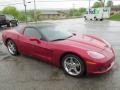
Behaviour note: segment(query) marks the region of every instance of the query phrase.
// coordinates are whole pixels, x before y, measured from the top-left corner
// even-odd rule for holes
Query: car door
[[[19,46],[20,52],[22,52],[24,54],[30,55],[34,55],[34,47],[35,41],[32,40],[37,37],[37,38],[41,38],[41,37],[37,31],[36,32],[35,28],[31,27],[25,27],[23,33],[19,38]]]
[[[44,59],[45,60],[49,60],[50,59],[49,56],[50,51],[47,46],[49,46],[47,41],[42,40],[42,36],[41,36],[40,32],[37,32],[39,31],[35,28],[31,27],[26,27],[25,29],[22,38],[21,36],[19,41],[21,42],[21,48],[22,46],[21,50],[23,53],[34,56],[40,58]]]
[[[52,51],[48,42],[43,40],[40,40],[36,42],[35,40],[34,44],[34,48],[33,46],[34,50],[34,55],[37,57],[42,59],[43,60],[50,61],[52,57]]]
[[[51,45],[49,45],[48,41],[47,41],[44,39],[39,31],[39,29],[38,31],[37,29],[35,30],[39,32],[36,32],[40,34],[40,38],[37,34],[35,37],[31,37],[31,41],[33,42],[33,51],[35,52],[33,52],[35,56],[41,59],[46,61],[50,61],[52,57],[52,54]]]

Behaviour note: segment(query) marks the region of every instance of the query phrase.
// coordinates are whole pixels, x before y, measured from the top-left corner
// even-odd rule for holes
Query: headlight
[[[101,59],[105,57],[104,55],[94,51],[87,51],[88,55],[93,58],[97,59]]]

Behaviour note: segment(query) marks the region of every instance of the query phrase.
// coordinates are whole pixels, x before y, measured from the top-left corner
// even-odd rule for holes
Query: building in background
[[[120,7],[111,7],[111,14],[113,14],[120,13]]]
[[[64,11],[54,10],[42,10],[41,13],[40,17],[42,20],[53,19],[59,19],[66,18],[66,13]]]

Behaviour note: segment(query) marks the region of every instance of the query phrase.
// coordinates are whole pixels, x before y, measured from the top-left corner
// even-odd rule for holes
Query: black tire
[[[87,20],[86,16],[84,16],[84,19]]]
[[[20,55],[19,54],[18,50],[14,41],[10,39],[9,40],[8,39],[6,43],[7,45],[8,51],[9,51],[11,55],[16,56]],[[10,50],[10,45],[8,44],[12,43],[14,47],[14,51]]]
[[[98,21],[97,17],[94,17],[94,20]]]
[[[102,19],[99,20],[102,21],[103,21],[103,17]]]
[[[79,78],[79,77],[83,76],[83,75],[85,71],[85,66],[82,59],[76,55],[72,54],[68,54],[66,55],[62,58],[62,62],[61,62],[63,70],[65,73],[66,74],[70,75],[71,76]],[[65,65],[66,59],[69,57],[73,57],[74,58],[79,62],[80,66],[80,72],[77,74],[76,75],[70,74],[71,73],[67,71]],[[75,66],[75,68],[76,68],[76,67]]]
[[[18,22],[16,22],[15,26],[18,26]]]
[[[10,21],[7,25],[7,27],[12,27],[12,23]]]
[[[96,20],[97,21],[98,21],[97,17]]]
[[[90,19],[91,21],[93,20],[91,19]]]
[[[87,20],[87,18],[84,19]]]

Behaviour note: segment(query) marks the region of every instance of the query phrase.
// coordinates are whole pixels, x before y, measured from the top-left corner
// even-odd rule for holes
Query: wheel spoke
[[[70,57],[70,63],[71,63],[75,62],[73,61],[73,57]]]
[[[12,49],[13,53],[15,50],[15,48],[13,46]]]
[[[68,70],[69,73],[74,69],[70,67]]]
[[[16,49],[14,43],[12,41],[8,41],[8,48],[10,52],[10,53],[14,54],[16,51]]]
[[[76,74],[79,73],[79,72],[76,67],[73,69]]]
[[[9,41],[9,44],[12,45],[12,43],[13,42]]]
[[[9,42],[8,41],[8,46],[11,47],[11,43]]]
[[[81,65],[79,64],[75,64],[76,67],[79,67]]]
[[[72,63],[66,62],[65,64],[70,66],[71,64]]]

